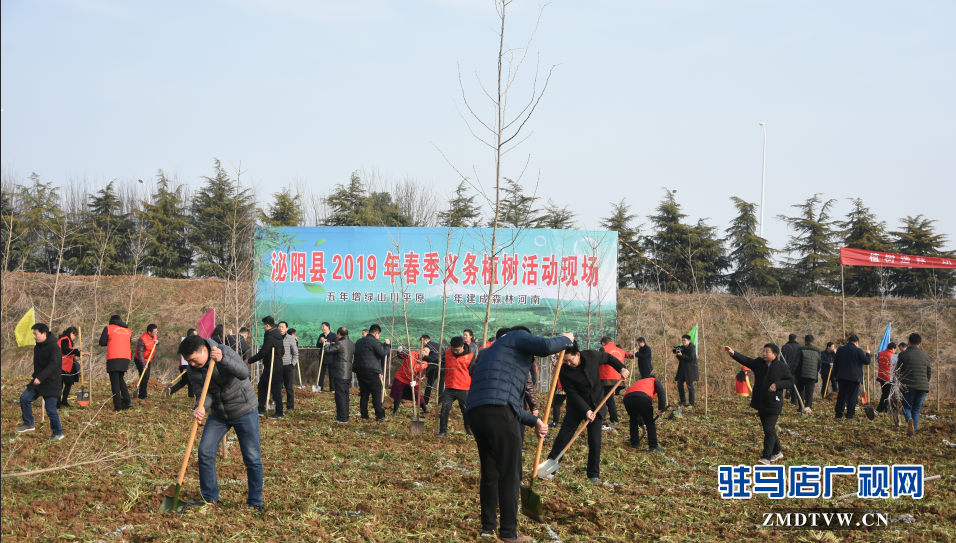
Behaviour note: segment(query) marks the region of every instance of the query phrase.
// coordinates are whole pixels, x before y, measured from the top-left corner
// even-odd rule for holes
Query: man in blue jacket
[[[555,338],[534,337],[526,327],[518,326],[510,329],[489,347],[483,350],[474,367],[468,397],[467,415],[478,449],[481,465],[480,490],[482,537],[492,537],[497,526],[496,510],[500,508],[500,528],[498,533],[501,540],[523,542],[531,540],[517,532],[517,519],[520,481],[522,472],[521,459],[522,430],[520,424],[535,427],[539,436],[544,437],[548,430],[547,424],[521,408],[522,395],[535,358],[548,356],[573,346],[573,334],[568,333]]]
[[[863,381],[863,366],[870,364],[871,355],[868,349],[864,354],[864,350],[859,347],[859,337],[852,333],[848,338],[847,344],[838,348],[834,356],[833,367],[833,373],[839,384],[839,391],[835,406],[835,420],[843,420],[845,407],[847,420],[853,419],[855,415],[855,409],[858,402],[858,396],[860,385]]]

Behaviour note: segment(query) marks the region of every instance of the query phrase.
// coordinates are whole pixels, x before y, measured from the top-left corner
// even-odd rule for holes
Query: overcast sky
[[[668,186],[690,216],[724,228],[734,214],[731,195],[759,203],[763,134],[758,122],[768,123],[766,237],[779,249],[790,233],[774,217],[817,192],[839,200],[838,216],[849,210],[848,197],[862,197],[892,229],[907,215],[925,214],[955,243],[956,215],[952,210],[956,181],[956,2],[679,1],[552,1],[546,9],[512,98],[513,108],[528,96],[536,62],[542,76],[556,64],[546,93],[526,129],[531,138],[507,157],[504,175],[517,178],[526,163],[525,186],[562,205],[571,203],[586,227],[596,227],[613,202],[626,197],[643,223]],[[103,183],[115,178],[151,178],[160,167],[198,186],[200,175],[210,175],[213,157],[242,166],[266,195],[298,179],[316,190],[347,181],[351,171],[362,168],[433,184],[443,198],[461,180],[438,149],[458,168],[488,185],[493,179],[493,155],[472,137],[458,112],[463,105],[457,74],[460,65],[466,93],[483,115],[491,114],[474,75],[494,86],[498,22],[492,1],[369,1],[315,2],[284,0],[127,2],[107,0],[3,1],[0,34],[0,89],[3,167],[25,179],[32,171],[58,184],[79,176]],[[506,42],[522,48],[538,16],[538,3],[517,0],[510,11]]]

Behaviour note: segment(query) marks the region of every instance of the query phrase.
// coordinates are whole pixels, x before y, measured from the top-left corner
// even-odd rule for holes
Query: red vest
[[[143,356],[143,361],[144,363],[150,360],[154,356],[153,352],[155,349],[156,340],[149,335],[149,333],[144,333],[139,339],[143,341],[145,345]]]
[[[887,382],[891,380],[891,358],[894,353],[893,349],[887,349],[878,353],[878,379],[882,380]]]
[[[62,372],[71,373],[73,367],[75,355],[62,355]],[[58,344],[62,354],[63,348],[63,342],[66,341],[67,350],[72,350],[73,346],[69,336],[65,336],[59,339]]]
[[[428,363],[420,360],[420,352],[416,351],[409,351],[407,357],[396,374],[395,378],[409,386],[413,378],[424,372]]]
[[[602,380],[618,380],[621,376],[619,372],[609,365],[605,364],[599,365],[599,378]],[[617,346],[612,341],[603,346],[604,351],[623,363],[627,354],[624,350]]]
[[[446,388],[461,390],[469,390],[472,378],[469,372],[469,365],[474,356],[474,353],[465,354],[457,357],[453,354],[451,349],[446,349],[444,354],[445,368],[445,384]]]
[[[132,357],[131,340],[132,334],[130,329],[112,324],[107,327],[108,338],[107,347],[107,360],[116,359],[123,359],[130,360]]]
[[[650,378],[642,379],[631,385],[625,392],[624,396],[634,392],[642,392],[648,395],[652,399],[656,398],[655,385],[655,378],[651,377]]]
[[[736,383],[735,388],[737,396],[745,397],[749,396],[751,392],[751,388],[748,377],[746,373],[747,368],[741,367],[741,371],[737,375],[735,379]]]

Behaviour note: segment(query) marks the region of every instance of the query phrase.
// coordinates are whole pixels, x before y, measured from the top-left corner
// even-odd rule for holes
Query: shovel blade
[[[425,421],[411,421],[410,431],[411,435],[415,436],[419,436],[424,434],[425,426]]]
[[[868,405],[864,408],[864,409],[867,419],[871,421],[875,419],[875,413],[872,407]]]
[[[76,395],[78,404],[82,407],[86,407],[90,402],[90,396],[89,391],[85,390],[84,386]]]
[[[171,512],[180,513],[184,512],[186,504],[179,499],[181,489],[181,485],[176,484],[169,487],[164,493],[164,499],[159,510],[160,513],[167,513]]]
[[[538,466],[537,477],[543,480],[549,480],[553,479],[554,474],[560,467],[560,463],[553,459],[548,459]]]
[[[543,513],[543,508],[540,496],[528,487],[521,485],[520,490],[522,513],[533,520],[539,523],[546,523]]]
[[[312,388],[312,392],[317,393],[321,392],[321,388],[317,386],[313,385]]]

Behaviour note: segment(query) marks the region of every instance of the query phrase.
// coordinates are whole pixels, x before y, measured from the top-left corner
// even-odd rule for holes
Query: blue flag
[[[890,341],[891,327],[892,323],[891,322],[887,325],[885,333],[880,343],[878,351],[879,352],[887,349]]]

